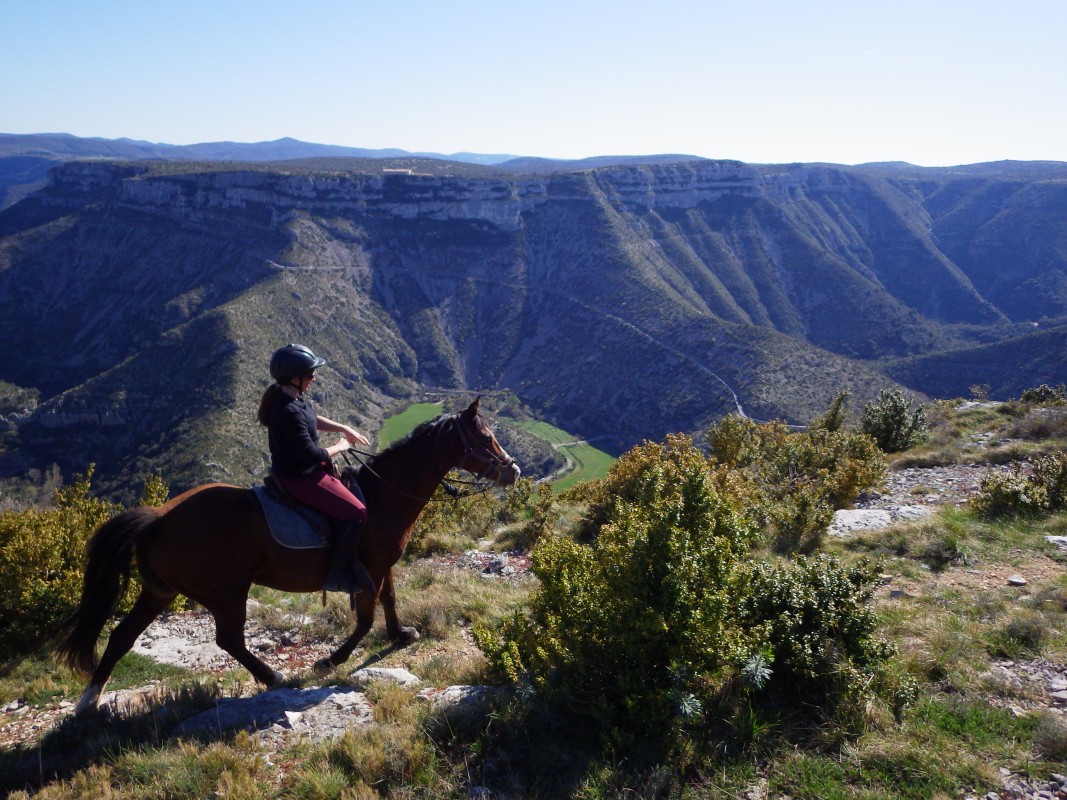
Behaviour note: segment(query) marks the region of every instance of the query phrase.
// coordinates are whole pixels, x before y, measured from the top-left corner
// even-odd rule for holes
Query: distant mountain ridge
[[[463,153],[448,155],[429,153],[413,153],[400,149],[372,149],[303,142],[289,137],[271,141],[244,143],[227,141],[179,145],[132,140],[76,137],[69,134],[0,134],[0,157],[15,155],[35,155],[63,158],[99,158],[136,160],[153,159],[196,161],[269,161],[329,157],[360,158],[388,158],[413,156],[485,164],[495,164],[510,160],[516,156]]]
[[[250,164],[77,160],[54,168],[48,183],[0,215],[0,478],[59,463],[66,472],[96,461],[101,481],[116,489],[157,468],[179,488],[208,478],[250,483],[265,468],[264,442],[252,419],[268,353],[283,341],[302,340],[329,359],[317,400],[371,430],[398,399],[420,396],[426,388],[512,393],[542,416],[577,435],[605,437],[619,447],[676,430],[698,433],[719,416],[739,409],[757,418],[806,422],[845,387],[859,406],[886,387],[962,396],[977,383],[1001,398],[1067,373],[1062,334],[1067,316],[1066,166],[919,168],[901,166],[757,165],[700,159],[522,171],[436,160],[322,159]]]

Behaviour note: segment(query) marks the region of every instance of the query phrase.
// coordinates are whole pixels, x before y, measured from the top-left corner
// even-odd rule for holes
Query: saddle
[[[321,512],[297,501],[289,495],[273,475],[269,474],[265,477],[263,484],[252,489],[261,505],[272,536],[281,546],[294,549],[328,548],[332,542],[332,519]],[[355,479],[355,470],[347,467],[342,474],[343,483],[364,503],[364,495]]]

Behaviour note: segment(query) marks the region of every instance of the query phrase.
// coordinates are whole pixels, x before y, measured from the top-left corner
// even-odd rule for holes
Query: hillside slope
[[[284,341],[304,341],[330,360],[317,401],[372,431],[390,404],[429,386],[457,390],[510,389],[538,413],[577,435],[605,437],[619,447],[674,430],[699,431],[716,417],[740,408],[752,416],[805,422],[846,386],[861,403],[893,383],[870,359],[920,357],[1004,338],[1037,302],[1018,304],[1029,290],[1041,296],[1045,316],[1067,314],[1067,302],[1045,291],[1064,276],[1065,259],[1058,256],[1059,179],[1023,178],[1024,188],[972,197],[1016,210],[1031,197],[1028,248],[1016,247],[1012,290],[1004,294],[986,278],[992,209],[962,217],[964,187],[939,187],[929,174],[806,165],[756,168],[734,162],[700,161],[539,174],[438,176],[290,164],[266,166],[73,162],[54,171],[49,185],[0,214],[0,379],[38,394],[41,403],[9,415],[3,424],[0,477],[58,462],[66,471],[96,461],[104,486],[119,487],[156,468],[180,488],[208,478],[250,483],[264,470],[264,441],[252,420],[270,351]],[[896,369],[894,378],[923,392],[935,389],[923,371]]]

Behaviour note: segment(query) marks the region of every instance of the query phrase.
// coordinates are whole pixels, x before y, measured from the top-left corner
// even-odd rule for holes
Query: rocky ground
[[[254,729],[269,753],[295,736],[319,740],[338,735],[350,726],[373,723],[373,707],[362,690],[345,687],[305,687],[262,692],[250,681],[245,696],[221,700],[217,708],[182,721],[173,735],[231,727]],[[945,504],[962,504],[977,491],[981,478],[991,467],[958,465],[949,467],[895,470],[880,491],[866,493],[853,508],[838,513],[829,534],[843,536],[922,516]],[[232,659],[215,645],[213,623],[204,611],[164,614],[136,641],[135,650],[158,661],[174,664],[202,673],[221,673],[235,668]],[[1024,591],[1027,583],[1041,583],[1062,573],[1062,565],[1050,559],[1011,566],[986,565],[980,570],[955,570],[929,575],[922,581],[888,579],[878,592],[882,602],[907,602],[920,594],[952,586],[962,591]],[[305,638],[300,629],[307,620],[293,616],[288,627],[273,617],[269,626],[257,621],[255,601],[251,599],[246,637],[250,648],[276,669],[288,674],[306,674],[313,664],[336,646],[337,641]],[[1036,659],[1025,662],[999,661],[992,664],[989,679],[1010,686],[1014,697],[1026,697],[1010,708],[1017,714],[1045,710],[1062,716],[1067,705],[1067,665]],[[46,733],[60,719],[74,711],[70,700],[46,707],[30,706],[17,699],[0,710],[0,747],[32,742]],[[527,580],[530,564],[529,554],[470,551],[459,555],[438,556],[428,561],[437,569],[474,571],[489,580]],[[980,800],[1067,798],[1067,777],[1052,774],[1047,781],[1030,781],[1003,768],[1004,790]],[[353,679],[361,688],[376,680],[393,681],[420,688],[422,681],[404,666],[417,670],[400,655],[392,667],[354,666]],[[487,687],[421,687],[419,699],[432,703],[477,703],[493,691]],[[159,688],[151,685],[104,695],[102,702],[118,710],[137,708]],[[753,786],[748,796],[761,798],[760,786]]]
[[[372,723],[374,711],[363,692],[342,687],[314,687],[264,692],[250,679],[243,692],[248,696],[220,701],[219,708],[185,721],[174,729],[175,736],[205,728],[244,727],[256,731],[264,743],[278,745],[293,734],[317,740],[341,734],[347,726]],[[214,620],[203,610],[166,613],[156,619],[136,641],[133,651],[159,661],[199,673],[221,674],[240,667],[214,643]],[[259,603],[250,598],[246,634],[247,647],[274,668],[288,675],[307,674],[318,660],[339,646],[341,639],[310,638],[300,630],[309,620],[300,616],[272,617],[269,626],[259,620]],[[74,703],[66,700],[39,708],[17,700],[0,709],[0,748],[35,741],[74,710]],[[426,560],[439,570],[471,570],[490,580],[517,581],[529,574],[529,553],[495,553],[472,550],[462,554],[437,556]],[[361,666],[356,652],[350,677],[363,687],[374,681],[395,681],[407,686],[421,686],[421,680],[402,666],[386,667]],[[491,691],[488,687],[422,687],[418,696],[427,702],[456,704],[480,701]],[[156,683],[132,689],[105,692],[100,703],[118,711],[138,709],[161,690]],[[398,654],[389,660],[412,667],[411,661]]]

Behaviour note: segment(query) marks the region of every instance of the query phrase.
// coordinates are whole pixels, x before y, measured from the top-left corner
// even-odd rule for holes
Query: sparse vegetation
[[[1067,510],[1048,503],[1039,514],[981,515],[976,508],[946,509],[930,517],[844,540],[812,539],[810,556],[782,558],[764,527],[787,496],[779,484],[819,486],[821,502],[840,505],[881,472],[883,460],[869,437],[822,425],[805,432],[733,418],[712,429],[709,454],[682,437],[644,445],[621,457],[606,478],[559,494],[525,484],[508,494],[437,503],[418,534],[426,552],[458,555],[468,548],[532,546],[539,582],[503,582],[433,566],[413,556],[397,575],[401,614],[424,634],[421,642],[391,657],[380,629],[368,639],[368,649],[414,666],[426,684],[478,683],[510,670],[515,689],[480,711],[434,711],[397,686],[373,689],[376,724],[323,744],[297,743],[269,752],[247,732],[170,742],[163,720],[208,707],[220,696],[243,691],[228,675],[203,679],[129,654],[115,674],[116,689],[160,680],[163,694],[144,709],[63,722],[37,740],[0,749],[0,785],[16,798],[121,797],[365,798],[468,797],[477,786],[510,797],[735,797],[761,782],[764,796],[925,798],[999,791],[1000,766],[1041,779],[1062,769],[1067,737],[1059,714],[1009,712],[1008,707],[1030,708],[1039,690],[997,677],[994,662],[1067,664],[1067,584],[1046,535],[1067,535]],[[971,460],[976,433],[987,448],[1040,407],[1018,402],[979,408],[932,407],[928,443],[892,458],[897,463],[933,446]],[[42,707],[75,697],[82,685],[65,668],[25,648],[0,670],[0,706],[16,700]],[[336,635],[350,624],[345,609],[311,610],[312,600],[260,589],[257,620],[270,625],[271,615],[308,614],[307,635]],[[1046,497],[1059,496],[1063,466],[1045,440],[1034,439],[1029,478],[1037,474]],[[92,500],[88,478],[78,480],[45,512],[78,518],[79,503]],[[1023,591],[982,580],[1005,564],[1031,579]],[[166,498],[159,475],[147,480],[142,497],[150,503]],[[466,632],[477,627],[486,655],[471,648]]]

